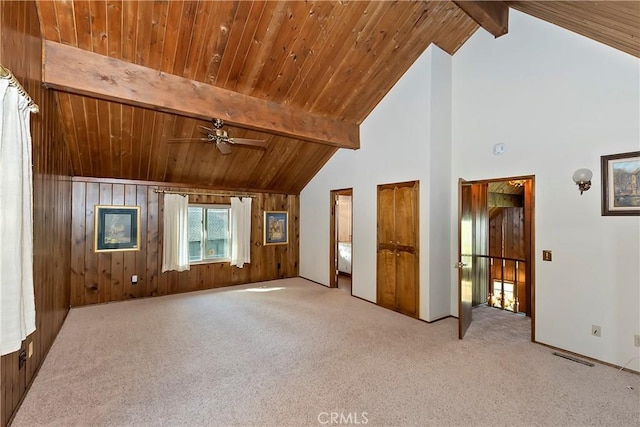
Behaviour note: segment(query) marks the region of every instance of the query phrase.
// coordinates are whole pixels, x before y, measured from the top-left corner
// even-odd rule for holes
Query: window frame
[[[216,263],[231,263],[231,243],[232,239],[231,230],[231,205],[229,204],[214,203],[210,204],[206,203],[189,203],[188,208],[204,208],[201,234],[202,238],[201,255],[204,255],[204,248],[206,247],[207,227],[207,216],[206,214],[208,209],[226,209],[228,213],[228,250],[229,256],[225,258],[218,258],[214,259],[202,257],[200,260],[193,261],[189,260],[189,265],[213,264]]]

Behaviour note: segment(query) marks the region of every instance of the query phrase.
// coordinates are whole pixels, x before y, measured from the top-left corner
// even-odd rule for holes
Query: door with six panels
[[[377,222],[377,304],[413,317],[418,317],[419,286],[418,273],[419,269],[418,254],[418,220],[419,216],[418,197],[419,181],[412,181],[399,183],[378,185]]]

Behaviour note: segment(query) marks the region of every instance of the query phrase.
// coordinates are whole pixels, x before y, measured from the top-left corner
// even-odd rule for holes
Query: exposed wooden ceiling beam
[[[215,117],[237,126],[281,135],[342,148],[359,149],[359,129],[358,125],[316,115],[286,106],[162,72],[153,69],[55,42],[45,41],[44,68],[44,83],[47,87],[67,92],[180,115],[209,120]]]
[[[508,33],[508,5],[502,1],[456,1],[452,1],[469,16],[487,31],[497,38]]]

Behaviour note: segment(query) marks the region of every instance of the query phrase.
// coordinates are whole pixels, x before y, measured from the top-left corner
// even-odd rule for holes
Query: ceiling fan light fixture
[[[230,144],[224,141],[220,140],[216,142],[216,145],[221,154],[226,155],[231,153],[232,151]]]
[[[204,135],[200,138],[180,138],[169,140],[169,142],[204,142],[210,144],[215,144],[220,153],[224,155],[229,154],[232,152],[231,146],[242,146],[255,149],[266,150],[267,145],[267,141],[263,140],[240,138],[233,138],[229,136],[227,131],[222,128],[224,121],[218,118],[211,119],[212,127],[198,126]]]
[[[221,129],[224,123],[225,122],[221,119],[217,118],[213,118],[212,120],[212,124],[215,129]]]

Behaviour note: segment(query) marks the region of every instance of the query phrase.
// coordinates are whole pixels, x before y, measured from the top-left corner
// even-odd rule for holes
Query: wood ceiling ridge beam
[[[359,149],[359,125],[314,114],[290,107],[166,73],[153,69],[51,41],[45,41],[43,80],[46,87],[62,91],[185,116],[208,120],[215,117],[237,126],[341,148]]]
[[[503,1],[479,1],[457,0],[452,1],[471,18],[487,31],[497,38],[508,33],[508,14],[509,6]]]

